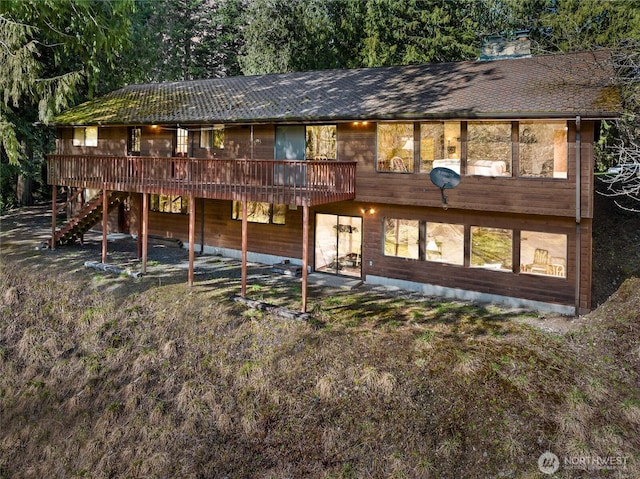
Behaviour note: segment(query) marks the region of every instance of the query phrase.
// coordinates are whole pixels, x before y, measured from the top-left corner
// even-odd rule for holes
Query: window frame
[[[177,127],[174,138],[175,138],[174,156],[179,157],[184,157],[188,156],[189,152],[189,130],[181,127]]]
[[[189,196],[178,195],[150,194],[149,210],[158,213],[174,214],[189,215]],[[162,208],[163,204],[173,205],[178,199],[180,202],[180,211],[173,211],[171,206],[168,211]],[[167,198],[166,203],[162,203],[162,197]]]
[[[419,169],[416,164],[417,163],[416,146],[416,136],[419,143],[419,122],[377,122],[376,127],[376,173],[407,174],[417,173]],[[399,146],[402,141],[405,143],[401,146],[391,148],[391,158],[381,160],[380,156],[381,152],[380,143],[381,139],[380,128],[392,126],[398,127],[402,125],[412,130],[410,135],[408,131],[400,139]],[[406,159],[398,154],[393,154],[394,150],[400,150],[411,151]],[[384,162],[389,162],[389,169],[382,169],[380,164]],[[410,148],[405,147],[410,146]]]
[[[202,149],[224,150],[225,124],[216,124],[208,126],[202,126],[200,130],[199,147]]]
[[[376,123],[375,166],[376,173],[390,173],[423,174],[431,172],[424,165],[430,160],[423,160],[423,148],[422,125],[432,123],[458,123],[460,127],[459,134],[455,146],[457,158],[446,159],[443,166],[448,167],[462,176],[475,177],[559,180],[569,181],[570,171],[569,165],[570,141],[570,120],[549,118],[544,120],[533,119],[511,120],[504,119],[488,120],[470,120],[430,119],[411,122],[402,121],[394,122],[385,121]],[[561,157],[566,171],[554,170],[554,174],[546,176],[538,176],[521,173],[520,156],[520,136],[521,124],[536,123],[543,125],[555,124],[564,125],[561,129],[565,132]],[[405,164],[411,166],[402,171],[390,167],[381,169],[380,150],[380,129],[387,125],[409,125],[414,124],[413,163],[408,159],[403,160]],[[503,124],[510,127],[508,147],[503,141],[505,158],[469,159],[469,126],[473,130],[473,125],[488,126],[492,124]],[[485,142],[487,148],[491,151],[491,142]],[[508,136],[505,130],[503,138]],[[474,160],[475,164],[469,162]]]
[[[422,237],[423,235],[421,225],[422,221],[417,219],[390,217],[383,217],[382,230],[383,237],[382,246],[382,252],[383,256],[393,258],[398,258],[406,260],[421,260],[424,255],[422,251]],[[415,243],[410,242],[411,238],[407,232],[407,239],[406,243],[395,243],[396,254],[387,254],[387,225],[389,221],[395,221],[396,235],[398,238],[400,235],[400,222],[415,222],[418,235],[417,236]],[[407,255],[398,254],[399,248],[406,246],[407,251]],[[415,249],[415,257],[411,255],[412,249]]]
[[[98,126],[86,126],[84,127],[73,127],[72,136],[72,146],[77,147],[89,147],[93,148],[98,146],[99,133],[98,132]],[[88,130],[95,131],[95,135],[88,135]],[[75,133],[82,133],[78,135]]]
[[[249,204],[255,204],[268,205],[268,221],[258,221],[254,219],[252,221],[250,213],[246,222],[258,224],[265,224],[281,226],[286,226],[286,212],[289,205],[281,204],[275,204],[263,202],[254,202],[250,201]],[[233,200],[231,203],[231,219],[235,221],[242,221],[242,201]],[[276,217],[275,211],[279,207],[282,211],[282,222],[273,221]],[[250,205],[248,205],[248,211]]]
[[[129,156],[140,156],[141,152],[141,144],[142,128],[138,127],[130,127],[128,133],[128,140],[127,144],[128,150],[127,152]],[[137,149],[135,148],[137,145]]]

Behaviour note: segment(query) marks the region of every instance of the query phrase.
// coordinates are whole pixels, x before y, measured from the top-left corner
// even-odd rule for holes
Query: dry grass
[[[611,477],[638,477],[640,404],[638,340],[640,281],[628,282],[611,302],[593,314],[587,328],[562,336],[517,323],[515,312],[368,290],[315,297],[315,323],[294,322],[247,310],[228,299],[238,284],[218,278],[200,282],[192,291],[182,283],[102,277],[83,271],[59,271],[55,281],[44,280],[33,262],[1,264],[0,279],[5,292],[0,299],[0,478],[130,478],[201,477],[328,478],[385,477],[413,478],[540,477],[536,460],[548,447],[559,456],[608,455],[628,457],[628,470],[617,470]],[[299,291],[278,290],[280,304],[295,305]],[[564,478],[596,477],[576,468],[557,475]]]

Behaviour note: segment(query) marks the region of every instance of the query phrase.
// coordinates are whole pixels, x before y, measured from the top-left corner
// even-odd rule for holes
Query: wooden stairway
[[[86,203],[77,215],[64,224],[62,228],[55,233],[55,237],[56,245],[60,245],[71,244],[78,240],[91,228],[102,220],[103,204],[102,192],[90,201]],[[112,191],[108,197],[108,213],[120,205],[127,197],[130,193],[124,192]],[[51,248],[51,240],[49,240],[46,245]]]

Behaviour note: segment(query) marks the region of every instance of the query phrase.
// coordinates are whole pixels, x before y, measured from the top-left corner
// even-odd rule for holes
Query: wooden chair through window
[[[406,172],[408,171],[405,163],[403,159],[397,156],[391,159],[391,171],[397,171]]]
[[[549,255],[548,250],[542,249],[536,249],[534,253],[534,258],[533,263],[528,266],[528,271],[532,273],[543,274],[547,274],[549,265]]]

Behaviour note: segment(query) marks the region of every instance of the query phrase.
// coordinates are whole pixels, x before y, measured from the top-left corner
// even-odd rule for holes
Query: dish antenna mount
[[[439,188],[440,188],[444,210],[448,209],[447,198],[444,192],[445,189],[452,189],[459,185],[461,179],[459,174],[449,168],[441,167],[436,167],[431,170],[430,174],[430,178],[433,184]]]

